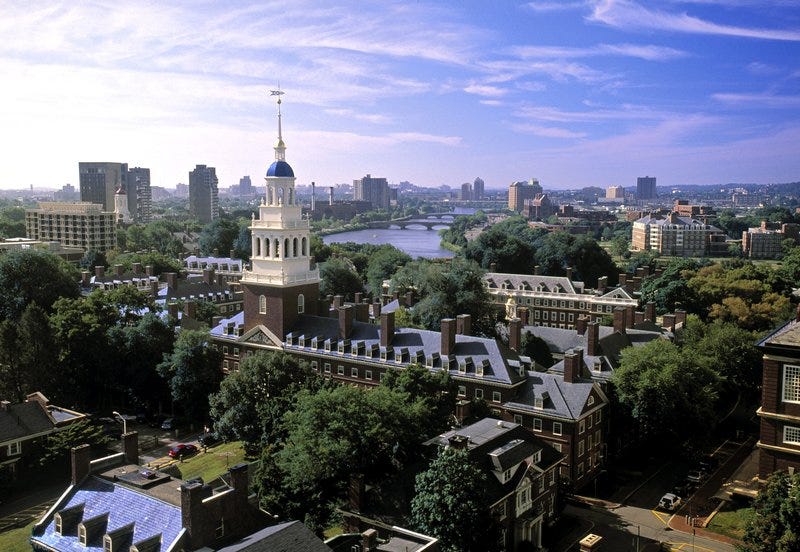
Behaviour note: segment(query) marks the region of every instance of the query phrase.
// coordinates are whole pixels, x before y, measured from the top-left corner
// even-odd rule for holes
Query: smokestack
[[[334,188],[335,187],[331,186],[329,188],[329,205],[331,205],[331,207],[334,203]]]
[[[312,195],[311,202],[311,211],[314,212],[315,210],[315,182],[312,181],[311,186]]]
[[[509,347],[515,351],[520,352],[521,348],[521,335],[522,321],[518,318],[514,318],[509,321]]]
[[[456,320],[451,318],[446,318],[441,320],[441,357],[447,357],[455,352],[456,332]]]

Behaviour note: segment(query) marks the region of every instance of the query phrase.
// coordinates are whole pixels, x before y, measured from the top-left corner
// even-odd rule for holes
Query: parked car
[[[198,442],[203,446],[207,447],[211,447],[221,442],[221,438],[219,436],[216,432],[209,432],[202,435],[198,438]]]
[[[719,464],[719,460],[710,455],[703,455],[698,462],[699,467],[708,473],[715,471]]]
[[[164,420],[161,425],[161,430],[173,430],[182,428],[185,425],[182,419],[175,417],[169,417]]]
[[[696,485],[692,483],[686,482],[687,483],[677,484],[672,488],[672,493],[680,497],[683,496],[687,496],[687,497],[693,493],[696,487]]]
[[[658,505],[661,508],[670,511],[676,510],[682,501],[680,497],[672,493],[665,493],[661,498]]]
[[[702,482],[705,478],[706,474],[700,469],[692,469],[687,473],[686,480],[693,483],[698,483]]]
[[[169,450],[168,455],[173,458],[181,458],[185,456],[189,456],[194,454],[198,452],[197,446],[192,444],[182,444],[177,445]]]

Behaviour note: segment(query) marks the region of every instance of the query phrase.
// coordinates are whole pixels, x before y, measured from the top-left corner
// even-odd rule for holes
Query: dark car
[[[718,459],[710,455],[703,455],[698,462],[699,467],[708,473],[714,472],[719,464]]]
[[[186,456],[192,455],[198,452],[197,446],[192,444],[179,444],[169,450],[168,455],[173,458],[182,458]]]
[[[221,438],[219,436],[216,432],[209,432],[202,435],[198,438],[198,442],[205,447],[211,447],[221,442]]]

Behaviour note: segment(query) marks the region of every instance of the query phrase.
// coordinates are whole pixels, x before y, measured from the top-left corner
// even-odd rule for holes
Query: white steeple
[[[128,207],[128,199],[123,185],[121,185],[116,191],[114,198],[114,204],[115,206],[114,211],[117,215],[117,219],[118,223],[131,223],[131,216]]]

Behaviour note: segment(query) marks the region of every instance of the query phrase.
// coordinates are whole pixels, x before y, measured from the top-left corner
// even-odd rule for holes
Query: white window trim
[[[21,441],[16,441],[8,444],[7,447],[7,455],[12,456],[21,455]]]
[[[782,401],[789,403],[800,404],[800,366],[786,364],[783,368],[782,386],[783,384],[782,393]],[[790,378],[797,378],[798,382],[796,386],[789,387],[787,383]],[[795,389],[798,391],[792,394],[797,398],[787,398],[789,391]]]
[[[553,435],[562,435],[562,424],[559,422],[553,422]],[[556,427],[558,427],[558,431],[556,431]]]
[[[800,427],[790,426],[783,426],[783,443],[791,445],[800,446]],[[794,436],[790,435],[794,433]]]

